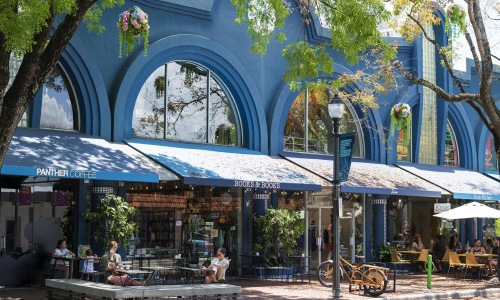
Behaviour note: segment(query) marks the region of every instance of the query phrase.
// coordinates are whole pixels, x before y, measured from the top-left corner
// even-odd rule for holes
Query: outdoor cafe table
[[[179,270],[179,279],[181,279],[183,274],[185,277],[184,276],[184,281],[187,285],[187,283],[192,283],[193,281],[193,277],[196,275],[203,275],[202,278],[201,282],[203,282],[204,275],[212,269],[208,268],[196,268],[180,267]]]
[[[474,254],[474,256],[476,259],[478,263],[487,264],[491,258],[498,256],[495,254]],[[460,254],[458,254],[459,258],[465,262],[465,260],[466,254],[464,253]]]
[[[164,285],[166,284],[171,271],[175,269],[174,267],[167,267],[157,266],[154,266],[150,267],[140,267],[141,271],[142,270],[150,271],[151,273],[150,278],[152,279],[156,276],[154,275],[158,275]],[[166,271],[163,273],[164,275],[165,276],[161,276],[162,274],[162,271]]]
[[[80,258],[78,257],[60,256],[62,257],[53,257],[51,258],[55,260],[52,267],[51,276],[52,279],[54,277],[54,273],[58,270],[55,270],[55,266],[57,265],[57,261],[60,260],[66,263],[65,264],[65,265],[69,265],[69,278],[79,278],[78,276],[74,277],[74,273],[79,269],[77,265],[77,264],[80,260]]]
[[[406,250],[401,250],[397,252],[399,253],[404,257],[402,258],[410,261],[413,262],[417,260],[421,252],[420,251]]]

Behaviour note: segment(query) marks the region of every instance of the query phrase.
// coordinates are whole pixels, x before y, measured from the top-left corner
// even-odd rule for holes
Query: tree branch
[[[421,30],[423,35],[424,35],[425,39],[432,43],[437,50],[447,70],[455,83],[459,89],[461,93],[465,93],[465,90],[461,82],[457,76],[456,75],[453,69],[446,56],[446,55],[442,54],[441,49],[442,47],[433,39],[428,35],[425,29],[419,21],[412,16],[413,15],[408,14],[408,17],[417,24]]]
[[[447,101],[454,102],[459,102],[465,100],[476,101],[480,98],[478,94],[465,93],[455,94],[450,94],[440,87],[424,79],[417,77],[407,70],[398,59],[391,64],[396,68],[410,81],[416,84],[421,85],[427,87],[435,92],[441,98]]]

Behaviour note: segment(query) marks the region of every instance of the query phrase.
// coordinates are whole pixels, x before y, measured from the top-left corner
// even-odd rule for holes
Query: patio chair
[[[450,251],[449,253],[449,257],[448,270],[447,274],[449,273],[450,269],[454,269],[454,275],[456,271],[459,270],[461,271],[460,278],[462,278],[462,276],[465,270],[465,263],[462,263],[459,258],[458,254],[455,252]]]
[[[450,249],[447,248],[442,258],[442,260],[436,257],[435,259],[433,255],[433,261],[438,269],[438,270],[443,271],[445,266],[448,265],[449,261],[449,257]]]
[[[417,259],[414,263],[415,263],[415,268],[417,269],[418,267],[419,272],[421,272],[427,262],[429,253],[429,250],[427,249],[422,249]]]
[[[402,274],[404,267],[404,266],[408,266],[408,268],[410,267],[411,263],[412,262],[408,260],[404,260],[400,258],[398,253],[395,249],[391,249],[391,261],[390,263],[394,265],[394,269],[396,273],[398,269],[397,265],[398,266],[402,266],[402,268],[400,270],[400,274]],[[409,273],[409,268],[408,271]]]
[[[473,272],[477,274],[477,279],[479,279],[481,275],[481,273],[485,266],[485,264],[482,264],[478,263],[473,253],[466,253],[465,255],[466,259],[465,268],[464,278],[466,275],[468,270],[471,270],[471,277]]]
[[[93,281],[94,280],[94,276],[98,273],[96,266],[97,264],[100,265],[100,259],[102,258],[94,257],[86,257],[83,261],[83,267],[80,273],[80,279],[83,280],[89,280]]]

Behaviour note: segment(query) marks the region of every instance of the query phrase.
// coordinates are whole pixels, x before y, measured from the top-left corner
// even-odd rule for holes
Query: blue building
[[[252,55],[246,28],[234,23],[235,9],[228,0],[194,1],[162,0],[127,1],[124,7],[106,10],[102,22],[107,30],[102,34],[89,33],[84,26],[79,29],[62,56],[57,68],[38,94],[19,125],[0,173],[1,199],[0,214],[1,264],[13,272],[22,264],[43,259],[63,236],[59,226],[68,208],[75,215],[72,246],[90,244],[97,249],[90,230],[81,214],[101,196],[111,193],[122,196],[141,211],[138,223],[141,229],[126,252],[128,256],[147,254],[169,256],[179,253],[190,255],[195,251],[209,257],[221,246],[227,247],[235,267],[246,263],[244,256],[254,251],[253,214],[263,214],[268,207],[287,207],[303,212],[308,228],[300,248],[310,256],[313,268],[327,257],[332,193],[331,121],[326,112],[326,104],[333,95],[330,90],[307,90],[292,92],[282,80],[286,64],[281,55],[282,45],[271,43],[265,56]],[[449,236],[457,231],[464,241],[474,239],[474,225],[468,221],[447,221],[432,217],[440,209],[449,209],[471,200],[484,200],[495,207],[500,199],[500,185],[491,136],[473,110],[466,103],[448,103],[438,99],[433,92],[401,80],[400,89],[379,96],[380,109],[367,111],[353,103],[346,103],[347,111],[341,123],[342,132],[357,132],[350,177],[342,184],[341,253],[350,259],[371,260],[380,243],[408,243],[415,232],[421,234],[426,245],[438,234]],[[387,37],[399,43],[399,58],[413,67],[416,73],[452,92],[454,87],[431,45],[419,39],[410,45],[397,37]],[[135,4],[149,15],[150,34],[147,56],[139,45],[126,56],[119,58],[118,15]],[[411,109],[411,128],[391,131],[391,108],[398,103],[407,103]],[[0,286],[36,282],[47,266],[40,266],[31,272],[0,279]],[[307,28],[307,42],[316,43],[328,37],[315,16]],[[354,72],[363,66],[349,66],[339,54],[335,54],[334,77],[346,72]],[[491,220],[478,220],[479,238],[495,236]],[[299,16],[291,16],[284,29],[290,35],[303,29]],[[471,90],[478,86],[473,67],[469,62],[463,79]],[[444,24],[433,28],[436,39],[445,42]],[[31,253],[16,260],[11,255],[17,246]],[[500,84],[496,81],[494,99],[500,99]],[[347,94],[363,85],[345,87]],[[403,132],[411,134],[407,143]]]

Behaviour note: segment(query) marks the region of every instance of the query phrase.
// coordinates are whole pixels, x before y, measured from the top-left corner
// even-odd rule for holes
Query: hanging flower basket
[[[148,15],[138,7],[134,6],[132,9],[125,11],[119,15],[118,27],[119,29],[119,57],[122,58],[122,51],[124,52],[126,57],[134,48],[134,44],[139,44],[143,38],[144,42],[144,55],[147,55],[147,49],[149,45],[149,28]]]
[[[411,127],[411,109],[409,105],[405,103],[397,103],[392,107],[391,114],[391,135],[395,129],[399,130],[403,130],[403,139],[406,143],[409,138],[409,131]]]
[[[446,15],[445,28],[448,33],[454,37],[458,37],[461,33],[465,33],[466,27],[466,13],[464,9],[460,5],[454,4],[450,4],[446,9]]]

